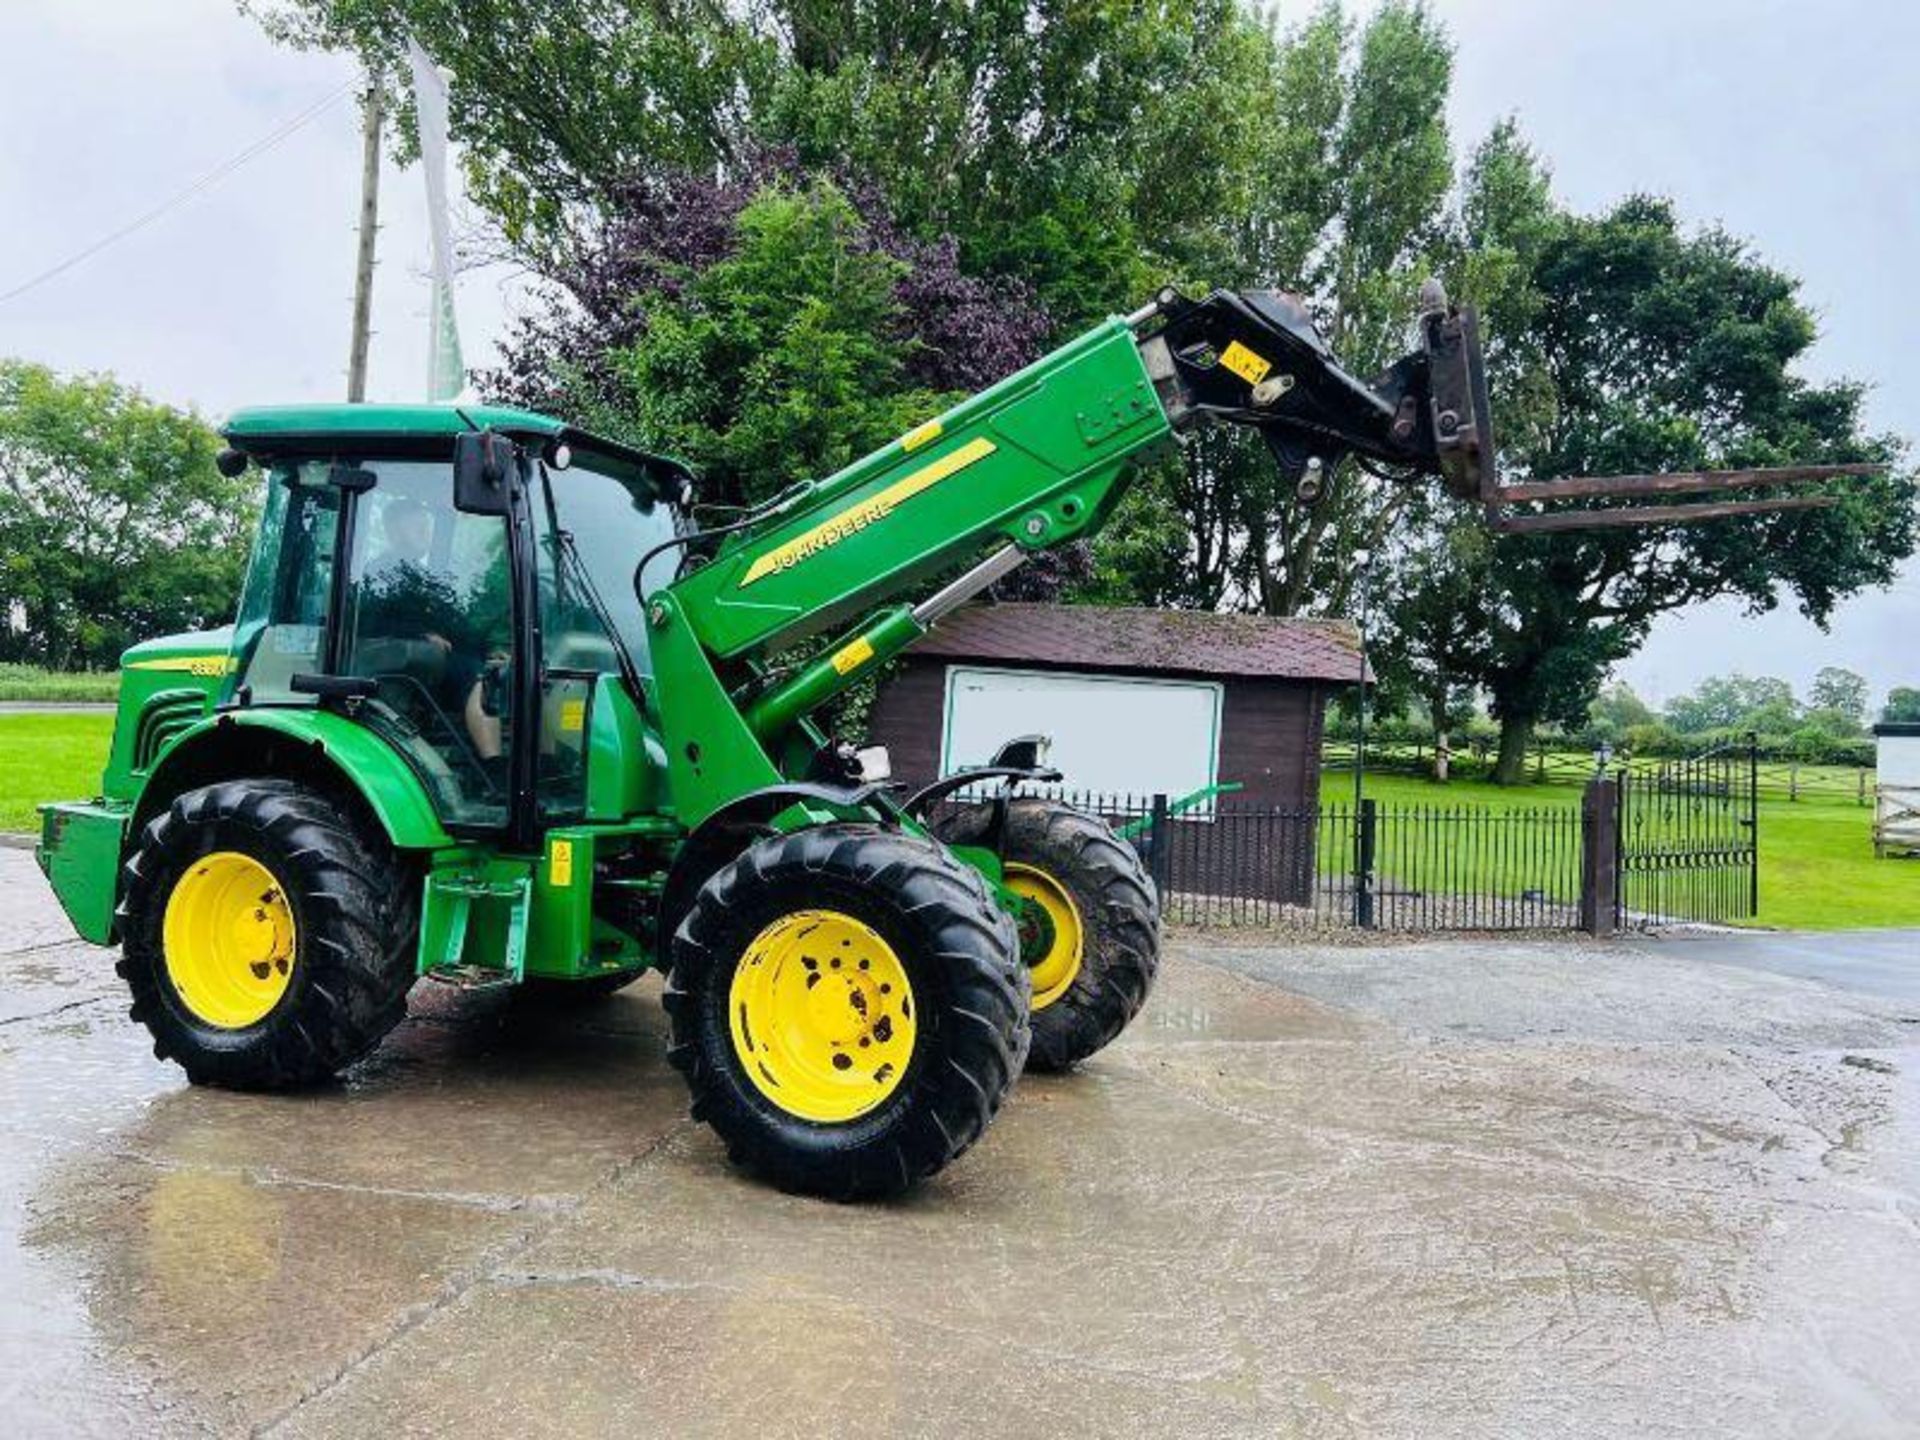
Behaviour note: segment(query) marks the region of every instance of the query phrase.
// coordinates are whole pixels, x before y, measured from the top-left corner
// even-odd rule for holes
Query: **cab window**
[[[269,473],[258,536],[243,584],[233,641],[234,685],[255,703],[312,705],[315,698],[289,689],[292,675],[323,670],[343,491],[328,482],[329,464],[324,461],[276,464]]]

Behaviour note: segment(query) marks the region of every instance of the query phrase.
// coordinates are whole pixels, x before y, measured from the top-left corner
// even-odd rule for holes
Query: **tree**
[[[554,277],[586,270],[632,175],[676,165],[720,186],[742,185],[765,147],[787,147],[810,174],[835,176],[870,224],[860,187],[877,185],[902,234],[931,245],[950,238],[959,274],[1017,280],[1045,306],[1053,336],[1130,302],[1155,283],[1282,284],[1305,293],[1342,355],[1363,372],[1402,349],[1417,283],[1436,268],[1487,316],[1496,411],[1510,477],[1900,457],[1895,442],[1861,432],[1859,386],[1812,386],[1791,373],[1815,332],[1793,282],[1720,231],[1684,234],[1668,203],[1636,197],[1595,218],[1563,215],[1552,202],[1546,168],[1510,123],[1495,127],[1456,188],[1445,121],[1452,52],[1441,26],[1418,0],[1385,0],[1358,26],[1331,0],[1279,39],[1245,0],[1155,0],[1133,5],[942,0],[776,0],[745,6],[618,0],[530,0],[514,6],[435,0],[253,0],[274,31],[292,42],[352,50],[390,74],[407,33],[454,72],[453,124],[469,158],[470,187],[520,256]],[[1604,676],[1668,609],[1727,594],[1763,611],[1789,595],[1821,622],[1841,596],[1884,581],[1913,544],[1913,481],[1901,474],[1845,486],[1839,507],[1657,532],[1507,536],[1423,570],[1439,590],[1406,589],[1398,637],[1453,615],[1447,595],[1486,606],[1488,644],[1475,672],[1446,682],[1483,688],[1502,729],[1498,778],[1518,779],[1530,733],[1542,722],[1581,725]],[[1197,437],[1181,466],[1150,471],[1103,539],[1085,594],[1283,614],[1351,608],[1355,551],[1435,557],[1472,511],[1350,465],[1338,466],[1320,503],[1303,507],[1248,436]],[[698,418],[694,441],[726,450],[721,430],[751,421],[711,396],[679,392],[688,413],[652,413],[655,428]],[[816,389],[804,401],[807,455],[825,456],[861,412]],[[638,341],[576,356],[595,393],[630,382]],[[704,365],[725,349],[710,332],[689,332]],[[889,363],[850,344],[851,377]],[[723,463],[768,456],[763,430]],[[629,338],[642,316],[602,315]],[[663,358],[670,325],[644,342]],[[627,380],[605,368],[618,348]]]
[[[1920,688],[1899,686],[1891,688],[1881,714],[1881,720],[1886,723],[1920,723]]]
[[[25,661],[62,669],[112,666],[123,648],[137,639],[224,622],[232,616],[254,509],[253,485],[221,476],[212,464],[218,438],[199,416],[154,403],[108,377],[61,378],[42,365],[0,360],[0,616],[24,614],[24,629],[0,622],[0,660]]]
[[[1445,529],[1426,527],[1394,550],[1391,564],[1378,566],[1385,591],[1382,608],[1387,618],[1386,633],[1371,648],[1385,691],[1410,693],[1422,707],[1438,741],[1471,719],[1478,678],[1487,664],[1491,616],[1482,575],[1487,538],[1478,526],[1466,522]],[[1441,747],[1436,743],[1436,779],[1446,779],[1440,767]]]
[[[1447,260],[1446,204],[1454,176],[1443,111],[1451,74],[1451,50],[1439,25],[1422,5],[1390,0],[1356,33],[1337,4],[1326,4],[1277,44],[1258,180],[1248,188],[1236,244],[1203,278],[1212,285],[1282,285],[1307,295],[1336,350],[1360,374],[1378,368],[1402,350],[1419,283]],[[1170,594],[1207,609],[1223,605],[1278,615],[1349,609],[1355,573],[1347,558],[1357,549],[1379,550],[1412,497],[1350,465],[1336,468],[1319,503],[1303,506],[1256,437],[1235,432],[1203,434],[1188,445],[1180,467],[1161,480],[1172,508],[1189,517],[1191,540],[1180,556],[1187,574],[1171,585],[1160,554],[1128,533],[1128,523],[1142,512],[1125,513],[1096,544],[1108,566],[1130,555],[1147,565],[1134,579],[1141,597]]]
[[[1503,467],[1512,478],[1860,460],[1899,463],[1900,445],[1862,432],[1860,385],[1807,383],[1791,369],[1814,340],[1815,327],[1792,278],[1758,260],[1744,244],[1714,228],[1686,235],[1667,202],[1634,197],[1599,217],[1559,216],[1531,268],[1536,317],[1518,350],[1500,355],[1516,423],[1508,428]],[[1740,596],[1754,612],[1772,609],[1789,592],[1807,616],[1823,624],[1841,597],[1888,581],[1915,544],[1913,479],[1898,472],[1835,487],[1837,506],[1661,529],[1625,529],[1497,537],[1486,574],[1498,597],[1492,657],[1483,678],[1502,732],[1496,779],[1521,779],[1528,740],[1538,723],[1580,724],[1608,667],[1637,648],[1657,615],[1718,596]]]
[[[1602,689],[1590,709],[1589,722],[1611,739],[1619,739],[1631,729],[1657,724],[1657,718],[1653,711],[1626,682],[1616,680]]]
[[[1263,177],[1272,45],[1263,21],[1241,0],[1151,0],[1147,4],[965,3],[961,0],[777,0],[731,7],[686,0],[523,0],[510,6],[450,0],[244,0],[244,6],[287,44],[354,52],[378,71],[396,76],[408,34],[452,72],[451,128],[468,155],[470,189],[520,253],[556,257],[572,248],[572,227],[639,168],[667,163],[725,176],[766,145],[791,146],[805,165],[846,168],[878,183],[909,232],[956,237],[967,270],[1023,278],[1063,328],[1076,328],[1130,301],[1170,274],[1205,272],[1236,249],[1248,191]],[[402,135],[411,135],[410,101],[397,94]]]
[[[714,180],[674,167],[650,167],[619,187],[594,230],[584,263],[550,273],[546,309],[525,323],[509,347],[507,368],[487,381],[498,397],[563,412],[609,433],[685,457],[701,468],[705,498],[728,505],[763,499],[797,480],[827,475],[935,414],[964,394],[1036,357],[1046,319],[1018,284],[979,281],[960,274],[951,241],[925,242],[900,233],[875,191],[849,191],[779,155],[758,155],[734,179]]]
[[[1690,694],[1678,696],[1669,703],[1666,714],[1668,725],[1681,734],[1696,734],[1723,729],[1751,729],[1782,733],[1798,724],[1799,707],[1789,681],[1774,677],[1750,677],[1737,673],[1703,679]]]
[[[1841,667],[1823,667],[1817,674],[1809,692],[1808,707],[1810,711],[1829,716],[1839,725],[1838,734],[1858,734],[1864,725],[1869,705],[1869,686],[1865,677]]]

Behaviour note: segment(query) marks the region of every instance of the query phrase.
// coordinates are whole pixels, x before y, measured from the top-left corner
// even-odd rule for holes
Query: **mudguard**
[[[712,813],[688,834],[675,858],[661,894],[656,955],[663,963],[672,935],[702,884],[744,848],[743,839],[793,805],[811,802],[840,809],[873,811],[878,819],[888,813],[872,803],[889,788],[884,782],[853,787],[807,782],[794,782],[764,787],[740,796]]]
[[[442,828],[424,785],[405,760],[380,738],[352,720],[319,708],[261,708],[221,712],[184,731],[161,755],[143,789],[135,816],[141,820],[181,791],[208,782],[201,775],[222,770],[222,748],[276,734],[299,742],[362,798],[396,848],[407,850],[437,849],[459,843]],[[244,774],[244,769],[225,768],[225,775]]]

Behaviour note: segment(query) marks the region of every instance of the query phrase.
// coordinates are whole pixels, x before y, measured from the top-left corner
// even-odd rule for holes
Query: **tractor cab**
[[[346,714],[385,740],[415,772],[451,833],[502,832],[530,841],[550,824],[580,820],[587,810],[592,722],[597,708],[624,712],[604,722],[633,731],[650,668],[641,595],[632,582],[634,559],[676,535],[687,476],[680,466],[516,411],[459,412],[429,407],[355,407],[351,410],[242,412],[228,426],[228,464],[257,462],[267,474],[265,504],[235,624],[222,703],[235,707],[322,707]],[[492,468],[490,493],[477,495],[459,460],[481,439]]]

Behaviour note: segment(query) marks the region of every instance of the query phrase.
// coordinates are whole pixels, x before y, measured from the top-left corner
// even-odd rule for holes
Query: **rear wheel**
[[[122,871],[118,926],[124,944],[117,969],[132,991],[131,1017],[148,1028],[158,1057],[177,1061],[195,1083],[250,1089],[288,1088],[329,1077],[369,1052],[403,1015],[412,980],[417,922],[412,891],[383,836],[368,833],[331,800],[286,781],[245,779],[186,792],[148,824]]]
[[[676,935],[665,1001],[674,1031],[670,1057],[690,1085],[693,1115],[716,1129],[734,1161],[782,1188],[847,1200],[894,1194],[945,1166],[983,1133],[1021,1069],[1028,1043],[1028,984],[1012,923],[993,903],[978,873],[922,840],[869,826],[834,824],[758,841],[706,883]]]
[[[1000,846],[1006,886],[1026,902],[1020,925],[1023,957],[1030,968],[1033,991],[1033,1041],[1027,1065],[1041,1071],[1064,1071],[1114,1040],[1143,1006],[1158,970],[1159,914],[1154,889],[1136,852],[1097,817],[1050,799],[1022,798],[1009,801]],[[983,804],[958,813],[940,826],[941,839],[956,845],[990,844],[993,807]]]

